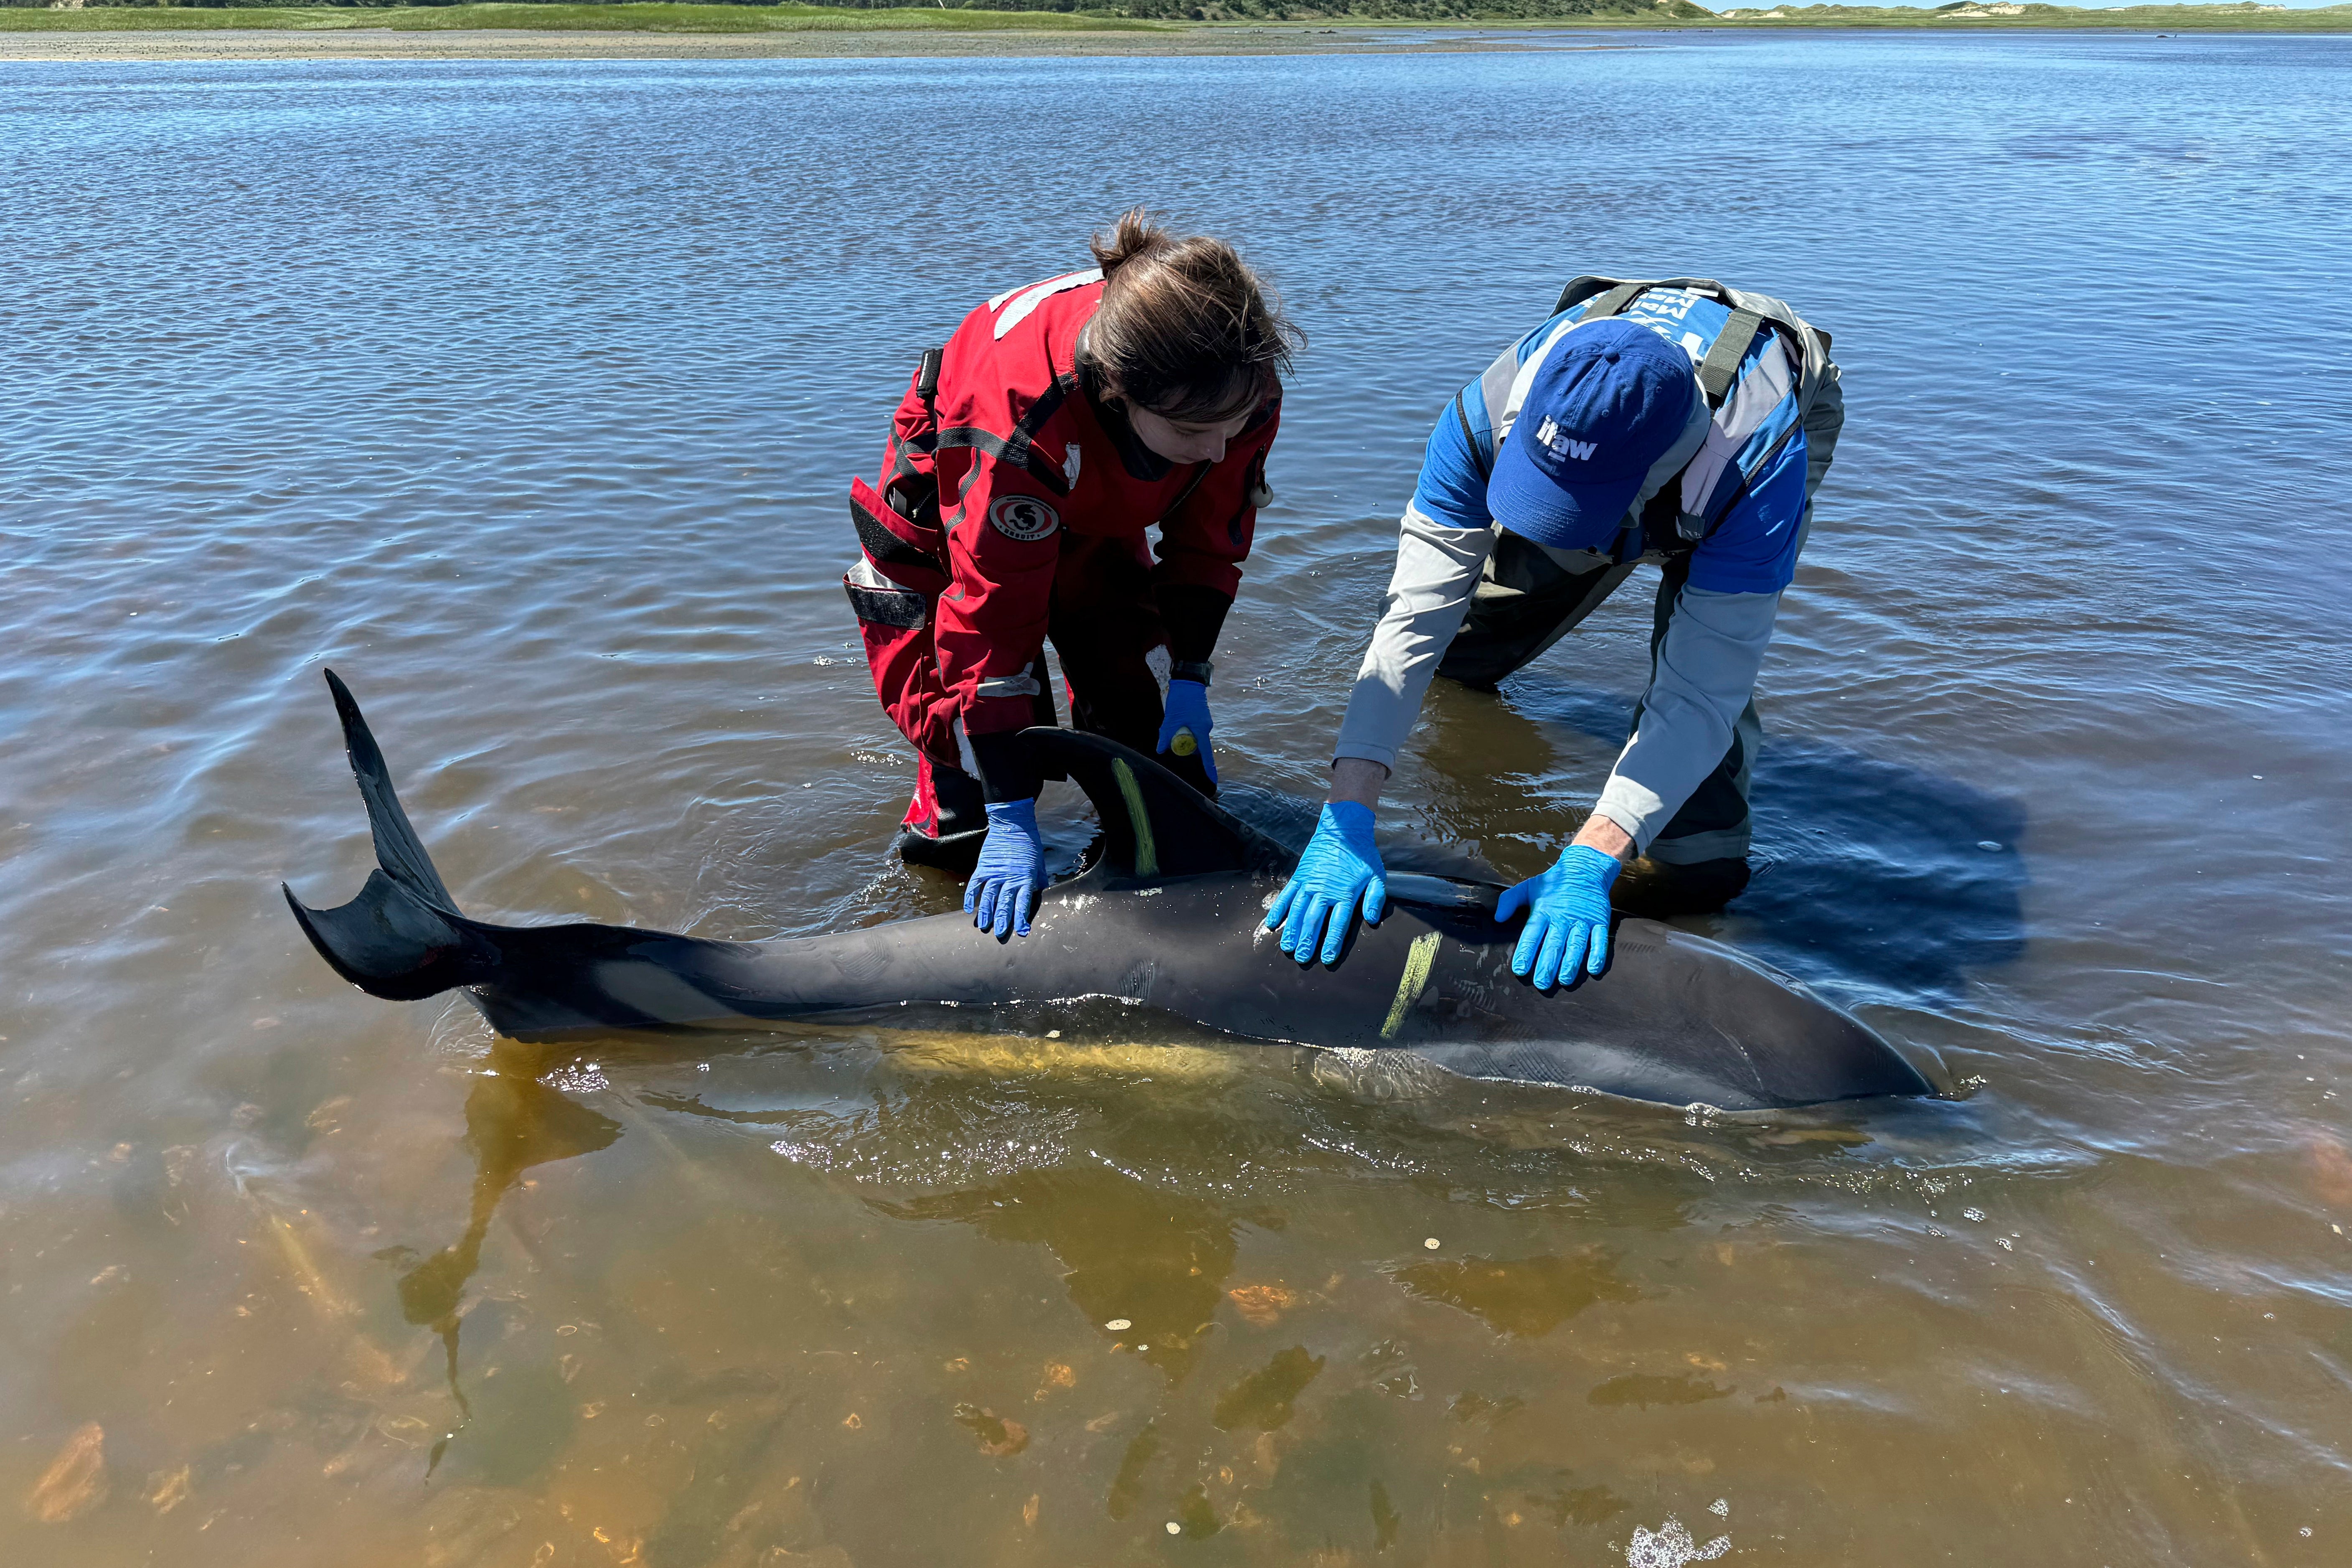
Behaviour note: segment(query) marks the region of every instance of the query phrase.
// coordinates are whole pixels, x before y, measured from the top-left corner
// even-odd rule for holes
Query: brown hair
[[[1207,237],[1175,237],[1138,207],[1121,216],[1109,236],[1095,236],[1090,247],[1107,279],[1099,305],[1086,329],[1081,353],[1085,367],[1108,384],[1104,389],[1163,416],[1186,421],[1217,422],[1246,412],[1275,393],[1305,339],[1230,245]]]

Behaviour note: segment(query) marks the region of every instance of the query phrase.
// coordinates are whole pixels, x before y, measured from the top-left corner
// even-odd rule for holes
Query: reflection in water
[[[729,1527],[755,1503],[755,1489],[763,1478],[760,1464],[785,1428],[792,1404],[764,1398],[744,1407],[733,1419],[707,1419],[695,1440],[688,1479],[670,1500],[661,1519],[644,1539],[644,1562],[655,1568],[709,1563],[718,1553]]]
[[[987,1186],[874,1205],[881,1212],[901,1220],[961,1220],[995,1240],[1045,1244],[1067,1270],[1063,1279],[1072,1301],[1104,1333],[1162,1371],[1172,1384],[1181,1381],[1197,1361],[1200,1337],[1210,1326],[1234,1261],[1237,1216],[1199,1199],[1156,1191],[1115,1170],[1078,1168],[1022,1170]]]
[[[1162,1445],[1156,1423],[1148,1421],[1126,1446],[1108,1492],[1106,1508],[1108,1517],[1117,1521],[1128,1518],[1144,1493],[1146,1473]]]
[[[1757,925],[1787,963],[1805,962],[1815,976],[1950,995],[1969,974],[2014,961],[2023,950],[2021,892],[2029,881],[2018,844],[2027,826],[2023,805],[1954,780],[1821,742],[1768,731],[1753,780],[1756,879],[1727,912]],[[1538,665],[1493,695],[1440,686],[1423,718],[1433,731],[1420,752],[1432,775],[1431,818],[1450,827],[1551,843],[1571,820],[1556,782],[1570,763],[1557,746],[1553,724],[1604,744],[1590,755],[1595,787],[1630,722],[1630,700],[1563,683]]]
[[[1414,1297],[1459,1308],[1478,1317],[1506,1334],[1523,1337],[1541,1336],[1598,1301],[1631,1302],[1640,1300],[1640,1290],[1617,1277],[1611,1256],[1596,1246],[1570,1254],[1507,1260],[1478,1258],[1416,1264],[1397,1271],[1398,1281]]]
[[[1271,1431],[1286,1425],[1293,1416],[1295,1401],[1323,1370],[1327,1358],[1311,1355],[1304,1346],[1295,1346],[1276,1353],[1265,1366],[1242,1378],[1217,1399],[1211,1416],[1213,1424],[1222,1430],[1243,1428]]]
[[[477,1170],[467,1226],[459,1241],[404,1270],[397,1289],[406,1321],[430,1329],[444,1341],[449,1389],[459,1408],[460,1421],[431,1448],[427,1473],[437,1468],[454,1436],[475,1421],[475,1413],[459,1382],[457,1354],[461,1299],[465,1286],[478,1268],[480,1251],[499,1202],[525,1169],[604,1149],[619,1138],[622,1126],[530,1078],[501,1072],[478,1078],[466,1103],[467,1142],[476,1155]],[[496,1469],[528,1474],[539,1468],[531,1455],[552,1456],[565,1436],[538,1421],[525,1430],[502,1418],[482,1446]],[[498,1405],[500,1413],[568,1408],[559,1379],[551,1385],[518,1389],[522,1381],[545,1384],[556,1375],[551,1369],[511,1373]],[[378,1255],[389,1261],[404,1260],[408,1249],[398,1247]]]

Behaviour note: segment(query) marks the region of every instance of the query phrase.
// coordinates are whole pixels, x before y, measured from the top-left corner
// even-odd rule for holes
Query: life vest
[[[1089,395],[1077,350],[1105,287],[1099,269],[1089,268],[1002,292],[969,314],[943,347],[925,353],[896,413],[878,484],[854,479],[849,505],[862,555],[844,582],[855,613],[872,637],[906,633],[931,647],[953,710],[976,733],[1034,722],[1024,701],[1043,690],[1032,666],[1049,627],[1055,578],[1038,574],[1038,555],[1066,536],[1086,536],[1088,547],[1127,551],[1176,647],[1213,642],[1253,542],[1257,509],[1272,499],[1264,480],[1265,454],[1278,426],[1279,396],[1269,396],[1214,463],[1171,464],[1136,438],[1123,414]],[[1156,552],[1146,533],[1160,529]]]
[[[1496,359],[1476,383],[1487,418],[1483,439],[1457,393],[1454,406],[1485,477],[1517,416],[1535,364],[1563,333],[1594,321],[1618,317],[1647,326],[1688,353],[1711,414],[1710,426],[1696,454],[1653,495],[1639,519],[1643,556],[1686,554],[1712,533],[1744,492],[1801,427],[1830,367],[1830,334],[1809,324],[1781,300],[1738,290],[1704,279],[1627,279],[1581,275],[1567,285],[1547,322]]]

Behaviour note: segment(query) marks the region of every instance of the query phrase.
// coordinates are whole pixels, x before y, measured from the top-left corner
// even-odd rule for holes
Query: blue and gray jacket
[[[1687,570],[1643,699],[1641,721],[1595,806],[1644,848],[1729,750],[1810,523],[1811,497],[1827,468],[1843,415],[1838,372],[1828,357],[1829,339],[1780,300],[1689,278],[1645,281],[1580,278],[1569,286],[1553,315],[1511,345],[1450,402],[1431,436],[1415,493],[1402,516],[1398,565],[1355,686],[1335,753],[1391,765],[1417,715],[1428,681],[1483,584],[1501,531],[1486,508],[1486,478],[1538,365],[1570,331],[1609,316],[1643,323],[1685,349],[1706,395],[1682,438],[1654,468],[1612,543],[1597,551],[1544,551],[1575,574],[1677,559]],[[1710,854],[1745,852],[1744,845],[1683,847]]]

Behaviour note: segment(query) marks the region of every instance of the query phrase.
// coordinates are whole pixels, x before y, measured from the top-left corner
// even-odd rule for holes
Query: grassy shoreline
[[[1393,33],[1698,31],[1837,28],[1960,31],[2079,31],[2334,33],[2352,31],[2352,5],[2297,12],[2245,5],[2154,5],[2091,9],[2034,5],[1999,14],[1835,5],[1756,7],[1718,16],[1631,16],[1414,19],[1331,16],[1293,21],[1243,18],[1172,22],[1059,12],[921,8],[860,9],[807,5],[751,5],[677,4],[641,0],[614,5],[487,4],[410,7],[205,8],[184,6],[109,6],[68,10],[0,5],[0,34],[141,34],[247,31],[323,33],[489,31],[740,36],[760,34],[1156,34],[1171,41],[1244,31],[1259,34]]]
[[[855,10],[803,5],[756,5],[673,4],[661,0],[609,5],[476,4],[441,6],[269,8],[100,7],[68,10],[0,7],[0,32],[100,33],[252,30],[323,32],[366,30],[583,32],[731,34],[814,32],[1170,32],[1171,26],[1120,17],[1077,16],[1066,14],[904,8]]]

